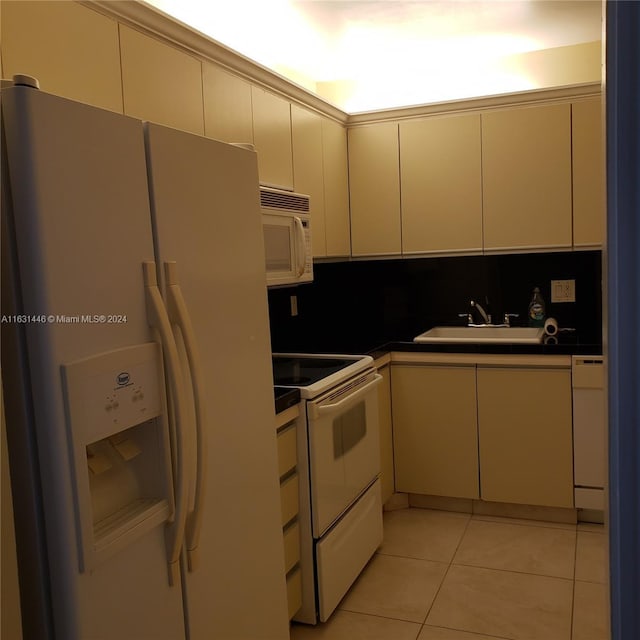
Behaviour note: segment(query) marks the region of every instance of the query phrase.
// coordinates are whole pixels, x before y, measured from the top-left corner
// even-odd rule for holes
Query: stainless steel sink
[[[528,327],[513,327],[488,325],[473,327],[451,327],[443,326],[435,327],[414,338],[414,342],[421,343],[502,343],[535,344],[543,342],[544,328]]]

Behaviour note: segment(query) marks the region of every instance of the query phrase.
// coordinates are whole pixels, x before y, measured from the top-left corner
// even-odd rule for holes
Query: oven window
[[[271,225],[266,224],[263,226],[265,247],[266,265],[267,272],[277,272],[281,271],[288,272],[292,270],[291,258],[292,254],[291,245],[291,235],[289,226]]]
[[[334,460],[341,458],[358,444],[366,435],[366,406],[363,401],[349,410],[335,418],[333,422],[333,446]]]

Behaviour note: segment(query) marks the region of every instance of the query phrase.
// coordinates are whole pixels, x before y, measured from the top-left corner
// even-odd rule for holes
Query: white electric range
[[[299,511],[301,544],[302,606],[293,620],[313,624],[319,620],[326,621],[382,541],[382,508],[379,476],[380,464],[377,388],[382,379],[373,367],[371,356],[295,354],[273,354],[274,383],[278,386],[298,388],[301,395],[306,429],[300,429],[297,438],[300,487]]]

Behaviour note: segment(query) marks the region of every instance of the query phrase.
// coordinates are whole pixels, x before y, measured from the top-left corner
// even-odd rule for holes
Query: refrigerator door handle
[[[198,547],[201,533],[205,491],[206,463],[205,407],[200,360],[190,316],[178,282],[176,261],[164,262],[166,285],[168,314],[170,322],[181,330],[190,369],[195,409],[196,446],[197,450],[195,495],[193,511],[188,515],[186,527],[186,547],[189,571],[197,570]]]
[[[160,335],[167,371],[167,376],[174,409],[174,422],[172,426],[171,439],[174,452],[174,482],[175,506],[173,517],[168,520],[166,535],[169,584],[173,586],[180,583],[180,572],[179,561],[185,533],[187,504],[187,495],[186,468],[184,456],[185,450],[184,432],[185,418],[184,385],[178,353],[167,312],[157,284],[156,267],[154,262],[143,262],[143,270],[147,307],[147,315],[150,326],[156,329]]]

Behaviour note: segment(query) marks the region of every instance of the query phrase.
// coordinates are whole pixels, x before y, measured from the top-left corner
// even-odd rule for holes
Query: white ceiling
[[[330,100],[349,112],[425,103],[535,88],[525,78],[501,68],[499,61],[514,55],[596,41],[601,38],[602,0],[210,0],[148,0],[150,4],[214,39]]]

